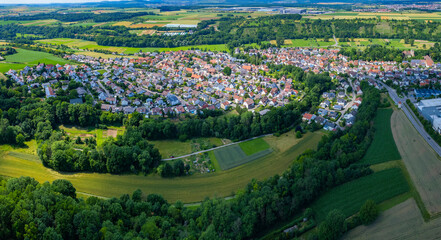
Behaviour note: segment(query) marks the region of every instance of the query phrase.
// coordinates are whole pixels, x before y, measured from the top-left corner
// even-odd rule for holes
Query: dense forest
[[[100,238],[109,239],[233,239],[250,238],[279,222],[300,214],[308,205],[322,193],[335,186],[371,173],[370,169],[364,166],[355,164],[365,153],[372,139],[373,133],[371,122],[380,103],[380,93],[363,81],[364,100],[360,107],[356,122],[351,128],[326,135],[320,142],[317,151],[308,151],[293,161],[293,165],[283,173],[262,181],[252,181],[233,199],[228,201],[221,199],[205,200],[200,206],[193,209],[185,208],[181,202],[170,204],[160,196],[153,194],[145,196],[138,190],[132,194],[106,200],[90,197],[86,201],[76,198],[76,190],[69,181],[57,180],[52,183],[40,184],[33,179],[28,177],[0,181],[0,188],[0,229],[0,238],[5,239],[13,238],[22,239],[96,239]],[[339,229],[325,229],[318,234],[326,234],[326,231],[333,231],[331,236],[340,236]],[[318,235],[322,239],[329,235]],[[314,217],[311,212],[307,217]]]
[[[99,22],[118,21],[146,15],[157,15],[152,12],[112,12],[110,13],[102,13],[98,14],[92,13],[69,13],[65,14],[61,13],[43,13],[32,15],[27,15],[7,17],[3,17],[3,20],[10,21],[29,21],[36,20],[55,19],[64,22],[74,22],[78,21],[91,20],[95,22]]]
[[[341,54],[349,57],[353,60],[378,61],[392,61],[401,62],[405,60],[410,60],[403,55],[403,51],[397,48],[391,48],[386,46],[376,45],[372,45],[362,50],[354,48],[342,48],[340,52]],[[426,56],[430,56],[435,62],[441,61],[441,48],[439,43],[435,43],[434,45],[427,49],[422,49],[414,50],[414,56],[409,59],[420,59]]]
[[[338,53],[349,57],[353,60],[376,61],[394,61],[401,62],[403,59],[403,55],[402,50],[394,48],[390,48],[386,46],[376,45],[372,45],[363,50],[352,48],[344,48]]]

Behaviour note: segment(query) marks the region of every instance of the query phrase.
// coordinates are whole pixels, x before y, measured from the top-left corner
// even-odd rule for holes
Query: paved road
[[[381,82],[378,82],[388,90],[390,96],[397,105],[401,100],[402,105],[402,109],[405,114],[412,124],[416,129],[423,137],[426,141],[439,156],[441,157],[441,148],[430,136],[425,130],[421,123],[411,110],[407,104],[406,102],[406,98],[401,98],[396,94],[395,90],[391,88],[385,84]]]
[[[111,97],[111,95],[107,89],[102,85],[101,80],[100,80],[98,81],[97,81],[100,86],[105,92],[107,96],[107,97]]]
[[[172,160],[184,158],[198,154],[207,152],[218,149],[222,148],[236,144],[237,144],[248,141],[258,138],[273,135],[271,134],[265,134],[267,135],[263,135],[255,137],[240,141],[227,144],[217,147],[205,150],[200,151],[185,155],[172,158],[163,159],[160,161],[170,161]]]

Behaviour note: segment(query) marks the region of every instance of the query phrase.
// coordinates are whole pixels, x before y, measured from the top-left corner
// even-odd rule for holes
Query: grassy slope
[[[172,156],[176,156],[174,157],[185,155],[191,153],[191,141],[189,140],[182,142],[178,140],[158,140],[156,141],[150,141],[150,143],[154,144],[156,148],[158,148],[163,158],[168,158]]]
[[[263,179],[281,173],[289,166],[296,157],[307,149],[315,148],[322,136],[321,132],[308,133],[305,137],[297,141],[292,133],[284,135],[274,142],[274,146],[279,146],[282,148],[275,148],[274,152],[264,157],[232,169],[209,174],[194,175],[190,177],[181,177],[169,179],[165,179],[155,175],[149,176],[100,174],[94,173],[62,174],[46,168],[38,162],[28,160],[14,156],[8,155],[8,152],[17,151],[7,146],[2,146],[0,153],[0,175],[15,177],[26,176],[30,176],[41,182],[63,178],[72,182],[74,186],[79,192],[107,197],[118,196],[125,193],[131,193],[138,188],[147,193],[157,193],[162,195],[171,202],[181,200],[186,203],[191,202],[197,202],[202,200],[206,197],[212,197],[216,196],[221,197],[230,196],[234,192],[246,186],[252,178]],[[35,154],[34,150],[30,152]]]
[[[390,121],[393,110],[389,108],[390,109],[378,109],[377,114],[374,120],[374,124],[375,132],[374,139],[371,144],[371,145],[363,158],[359,163],[371,164],[371,165],[389,161],[397,160],[402,159],[400,155],[397,148],[392,134]]]
[[[49,53],[28,50],[22,49],[17,49],[18,53],[11,55],[5,57],[6,62],[16,63],[33,64],[43,63],[50,64],[54,64],[58,63],[63,64],[68,63],[70,62],[66,60],[59,57],[57,57]]]

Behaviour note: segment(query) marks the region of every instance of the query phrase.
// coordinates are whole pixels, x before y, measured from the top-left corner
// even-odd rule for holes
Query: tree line
[[[416,59],[421,59],[425,56],[429,56],[436,62],[441,61],[441,49],[440,45],[437,41],[434,45],[429,48],[425,49],[420,49],[414,50],[414,56],[409,56],[406,59],[402,50],[396,48],[379,45],[373,45],[369,46],[363,50],[354,48],[342,48],[339,53],[349,57],[353,60],[378,61],[392,61],[401,62],[405,60]]]
[[[191,209],[185,208],[181,202],[171,204],[156,194],[144,195],[138,189],[130,196],[126,194],[119,198],[101,199],[90,197],[86,200],[76,198],[76,190],[69,181],[57,180],[51,184],[47,183],[40,184],[29,176],[0,181],[0,223],[0,238],[5,239],[13,238],[22,239],[96,239],[100,238],[111,239],[235,239],[252,238],[262,231],[269,229],[275,224],[299,214],[324,192],[335,186],[371,173],[368,167],[356,163],[364,154],[372,139],[373,134],[372,121],[380,102],[380,93],[363,81],[361,85],[364,92],[357,119],[352,127],[327,135],[320,141],[317,151],[307,151],[293,161],[292,166],[282,174],[260,181],[253,180],[231,200],[215,199],[205,199],[200,206]],[[340,236],[335,231],[340,229],[342,218],[338,213],[331,213],[328,223],[322,226],[320,231],[329,239],[335,239]],[[366,216],[369,222],[372,207],[368,203],[362,216]]]
[[[110,13],[102,13],[98,14],[92,13],[69,13],[65,14],[61,13],[43,13],[31,15],[12,16],[2,17],[6,21],[29,21],[38,20],[55,19],[64,22],[73,22],[80,21],[91,20],[95,22],[99,22],[118,21],[146,15],[158,15],[152,12],[112,12]]]
[[[97,147],[93,142],[80,150],[69,137],[59,132],[54,132],[47,141],[42,142],[38,147],[38,155],[44,166],[51,168],[58,171],[69,172],[106,172],[115,174],[128,172],[135,173],[149,173],[158,166],[161,159],[161,156],[157,148],[147,142],[136,129],[128,128],[124,134],[115,139],[111,138],[106,140],[101,147]]]
[[[400,39],[416,39],[438,41],[441,37],[441,33],[437,30],[441,23],[435,21],[426,23],[414,20],[399,21],[395,20],[363,19],[343,19],[317,20],[303,19],[297,14],[285,14],[281,15],[267,16],[255,18],[235,17],[223,17],[217,20],[218,28],[210,27],[214,20],[205,20],[198,24],[198,28],[194,29],[192,34],[174,36],[152,35],[145,35],[139,36],[130,32],[129,28],[122,26],[64,26],[60,25],[52,26],[25,26],[17,24],[7,24],[0,26],[0,33],[4,39],[13,40],[18,38],[16,33],[39,35],[44,38],[80,38],[86,40],[96,41],[100,45],[126,47],[173,47],[210,44],[226,44],[231,49],[243,45],[254,43],[260,44],[272,40],[277,40],[280,44],[285,39],[294,39],[319,38],[330,39],[334,35],[338,38],[348,39],[353,38],[377,38]],[[384,31],[385,26],[390,31]]]

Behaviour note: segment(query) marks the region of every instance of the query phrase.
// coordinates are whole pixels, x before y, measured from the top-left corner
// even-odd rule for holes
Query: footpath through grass
[[[329,211],[336,209],[340,210],[348,217],[358,212],[360,208],[366,200],[371,199],[378,203],[379,203],[409,191],[409,186],[400,168],[390,168],[352,181],[336,187],[327,192],[311,205],[316,215],[316,219],[320,222],[325,219]]]
[[[391,117],[394,110],[390,108],[385,109],[378,109],[377,114],[374,120],[374,125],[375,131],[374,138],[364,157],[360,162],[360,163],[373,165],[389,161],[397,160],[401,159],[400,153],[399,153],[392,134],[391,125]]]

